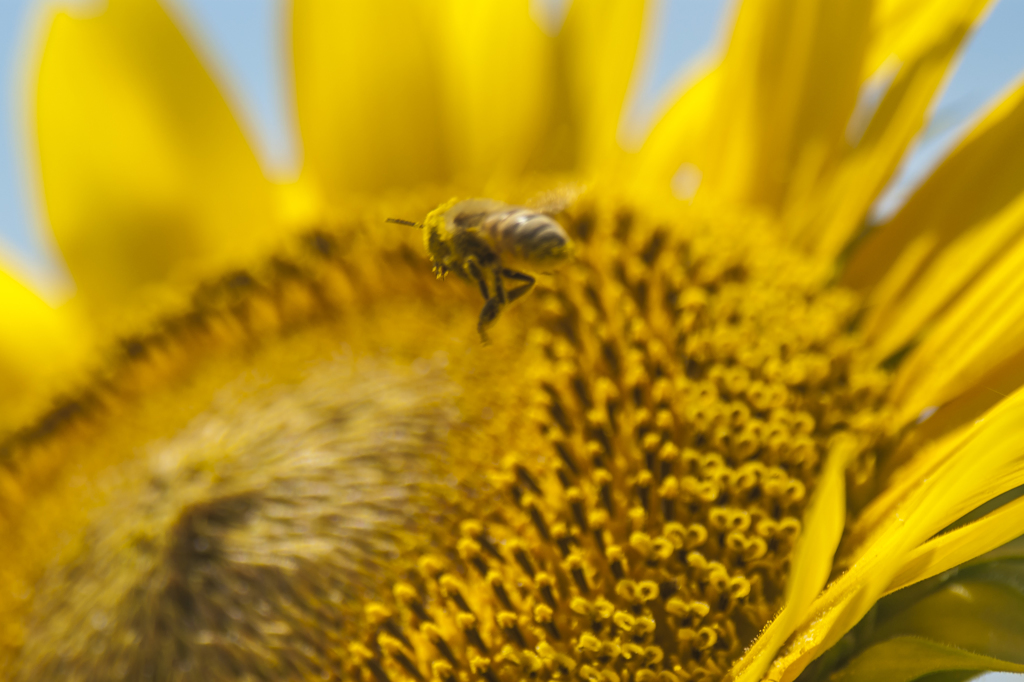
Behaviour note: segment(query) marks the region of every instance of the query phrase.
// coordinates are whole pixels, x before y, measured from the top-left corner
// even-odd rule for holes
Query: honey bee
[[[422,223],[390,218],[386,221],[419,227],[424,230],[424,242],[433,266],[434,275],[442,281],[449,271],[476,283],[485,301],[477,326],[482,342],[487,343],[487,329],[492,326],[505,306],[527,294],[537,281],[531,273],[547,274],[570,260],[574,245],[561,225],[548,215],[533,209],[512,205],[489,199],[452,199],[429,213]],[[507,290],[505,279],[516,284]]]

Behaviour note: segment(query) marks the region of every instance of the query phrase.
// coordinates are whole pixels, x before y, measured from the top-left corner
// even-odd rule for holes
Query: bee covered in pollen
[[[537,281],[531,273],[547,274],[567,262],[573,254],[573,244],[562,226],[550,216],[542,212],[489,199],[451,200],[428,213],[422,224],[391,218],[386,221],[419,227],[424,230],[424,242],[438,279],[443,279],[449,271],[477,283],[485,302],[478,321],[478,331],[483,342],[488,342],[486,330],[493,324],[504,307],[528,293]]]

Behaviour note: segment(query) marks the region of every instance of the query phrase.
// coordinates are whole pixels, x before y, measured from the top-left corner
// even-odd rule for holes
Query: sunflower
[[[14,276],[2,275],[0,507],[0,671],[10,680],[344,679],[371,682],[569,679],[615,682],[776,679],[965,679],[982,670],[1024,671],[1020,544],[1024,526],[1024,328],[1020,307],[1024,89],[997,103],[893,218],[871,225],[870,209],[918,131],[960,45],[987,8],[984,1],[749,0],[739,6],[725,54],[668,108],[638,151],[625,152],[615,140],[644,24],[641,3],[576,1],[555,36],[538,29],[524,2],[293,2],[290,22],[303,169],[297,182],[269,183],[210,77],[156,0],[112,0],[97,17],[53,16],[42,44],[31,103],[46,214],[77,288],[70,302],[53,309]],[[514,205],[550,206],[576,253],[498,317],[486,346],[474,331],[483,305],[474,282],[434,279],[420,232],[385,218],[414,221],[453,198],[487,197]]]

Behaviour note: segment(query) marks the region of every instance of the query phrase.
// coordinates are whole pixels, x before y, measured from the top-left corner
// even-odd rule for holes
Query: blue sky
[[[246,130],[268,177],[285,179],[299,167],[301,152],[291,126],[293,115],[280,28],[285,6],[284,0],[165,0],[166,5],[184,28],[221,85]],[[32,144],[22,133],[17,94],[24,91],[24,79],[29,76],[24,57],[30,33],[47,4],[44,0],[0,0],[0,263],[19,263],[19,269],[38,283],[60,271],[60,259],[46,240],[34,195],[36,188],[23,158]],[[1024,0],[1002,0],[969,42],[959,66],[935,110],[934,123],[920,135],[920,143],[879,205],[880,212],[892,211],[960,137],[978,111],[1024,71],[1024,41],[1019,40],[1024,23]],[[684,81],[688,66],[719,44],[729,0],[665,0],[662,16],[656,28],[649,61],[650,68],[635,84],[634,121],[650,120],[673,87]],[[74,0],[66,4],[95,5],[93,0]],[[541,3],[561,0],[533,0]]]

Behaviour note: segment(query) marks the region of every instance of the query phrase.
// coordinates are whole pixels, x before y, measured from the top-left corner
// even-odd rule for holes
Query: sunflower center
[[[6,461],[25,503],[5,502],[3,536],[19,592],[0,601],[11,622],[1,633],[18,680],[82,673],[94,680],[204,671],[225,677],[336,676],[368,682],[576,677],[611,682],[674,682],[721,677],[782,604],[792,550],[832,438],[853,436],[862,449],[847,477],[850,490],[871,482],[875,452],[884,445],[885,375],[869,368],[848,331],[860,304],[851,293],[825,287],[822,271],[774,241],[770,229],[751,219],[674,213],[660,220],[615,203],[582,203],[561,219],[579,255],[500,315],[491,346],[481,347],[474,329],[482,304],[472,282],[435,282],[415,229],[372,222],[305,236],[297,253],[280,253],[264,271],[233,275],[197,292],[194,309],[125,346],[125,359],[56,424],[44,420]],[[224,386],[243,386],[218,409]]]
[[[626,210],[589,208],[572,217],[570,230],[579,242],[580,256],[534,304],[540,312],[529,336],[534,433],[510,439],[491,478],[496,502],[461,524],[457,542],[420,560],[419,569],[394,587],[394,597],[368,606],[366,638],[350,647],[350,674],[364,682],[432,678],[448,682],[469,673],[488,680],[576,677],[589,680],[659,682],[719,678],[781,606],[792,550],[801,532],[801,519],[831,441],[838,434],[854,435],[862,450],[849,474],[851,486],[869,480],[882,429],[887,377],[861,361],[856,343],[847,333],[859,303],[849,292],[822,287],[820,274],[773,242],[756,224],[717,225],[713,235],[702,231],[698,221],[651,221]]]

